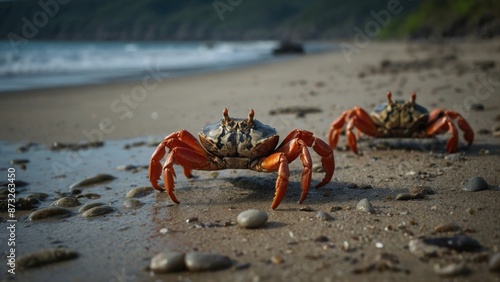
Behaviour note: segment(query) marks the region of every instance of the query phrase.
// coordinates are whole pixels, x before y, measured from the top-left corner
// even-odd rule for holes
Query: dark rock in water
[[[44,208],[31,213],[28,218],[31,221],[53,218],[58,218],[67,217],[71,215],[73,213],[69,210],[61,207],[47,207],[49,208]]]
[[[16,200],[15,205],[16,210],[30,210],[36,208],[40,203],[39,199],[33,198],[28,197],[26,198],[20,198]],[[8,211],[9,208],[13,208],[12,207],[13,202],[9,203],[8,199],[4,199],[0,200],[0,211]],[[11,204],[10,206],[8,205]]]
[[[90,209],[95,207],[104,205],[104,203],[96,202],[94,203],[90,203],[86,204],[79,209],[78,213],[81,214]]]
[[[98,174],[96,175],[71,184],[69,188],[72,190],[76,188],[82,187],[95,185],[99,184],[116,179],[117,178],[113,176],[108,174]]]
[[[100,206],[93,207],[89,209],[82,213],[82,216],[85,217],[93,217],[102,215],[113,212],[114,210],[114,208],[110,206],[104,205],[98,205]]]
[[[473,192],[484,190],[487,190],[489,187],[488,182],[487,184],[486,180],[481,177],[474,177],[470,178],[466,181],[462,183],[462,188],[464,191]]]
[[[123,207],[130,209],[135,209],[139,208],[144,205],[144,203],[136,199],[125,199],[123,203],[122,204]]]
[[[56,248],[52,249],[45,249],[38,252],[32,253],[27,254],[20,257],[17,261],[17,265],[19,269],[26,269],[45,265],[62,261],[67,260],[73,259],[78,257],[78,253],[72,250],[64,248]]]
[[[145,196],[150,194],[155,191],[154,190],[153,188],[148,186],[143,186],[145,187],[140,187],[132,189],[128,192],[127,193],[125,197],[128,198],[136,198]]]
[[[56,201],[52,204],[53,206],[62,207],[75,207],[81,205],[81,204],[77,198],[73,197],[64,197]]]
[[[150,269],[156,273],[163,273],[176,272],[186,270],[185,257],[185,253],[171,252],[162,252],[152,257],[150,264]]]
[[[185,255],[185,261],[187,268],[191,271],[212,271],[219,270],[231,267],[232,263],[231,259],[225,256],[220,255],[211,253],[195,252],[190,252]]]
[[[296,54],[301,54],[305,53],[303,45],[300,43],[288,41],[281,41],[279,46],[273,49],[272,54],[275,55]]]

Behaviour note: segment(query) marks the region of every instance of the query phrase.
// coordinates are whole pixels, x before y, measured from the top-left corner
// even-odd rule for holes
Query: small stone
[[[494,272],[500,272],[500,253],[494,253],[489,259],[489,264],[488,262],[489,270],[489,271]]]
[[[416,198],[411,194],[407,193],[399,193],[396,197],[395,199],[401,201],[403,201],[412,200]]]
[[[165,234],[169,232],[168,228],[161,228],[159,231],[160,234]]]
[[[438,232],[454,232],[459,231],[461,230],[460,226],[454,223],[450,223],[446,224],[441,224],[435,227],[435,231]]]
[[[474,192],[488,189],[489,186],[485,179],[484,179],[481,177],[474,177],[470,178],[466,181],[462,183],[462,190],[470,192]]]
[[[131,209],[136,209],[141,207],[145,204],[139,200],[135,199],[125,199],[122,204],[123,207]]]
[[[121,171],[129,171],[137,169],[137,166],[133,165],[120,165],[116,167],[116,170]]]
[[[90,203],[86,204],[79,209],[78,213],[81,214],[90,209],[98,206],[104,205],[104,203],[94,202],[96,203]]]
[[[379,242],[376,242],[375,245],[376,248],[381,249],[384,247],[383,243]]]
[[[61,218],[70,216],[72,213],[71,211],[65,208],[59,207],[49,207],[47,208],[43,208],[34,212],[31,213],[28,218],[31,221],[53,218]]]
[[[281,264],[285,261],[284,260],[281,256],[277,255],[273,256],[272,255],[271,259],[270,259],[273,264]]]
[[[68,208],[75,207],[81,205],[77,198],[73,197],[62,197],[64,198],[59,199],[52,204],[53,206],[62,207],[70,207]]]
[[[78,198],[82,198],[93,199],[97,199],[101,198],[101,195],[100,194],[92,193],[87,193],[85,194],[81,194],[76,197]],[[73,191],[75,191],[74,189]]]
[[[154,256],[151,260],[150,265],[150,269],[156,273],[163,273],[176,272],[186,270],[185,257],[185,253],[173,252],[161,252]]]
[[[69,186],[70,190],[76,189],[77,188],[89,186],[93,186],[99,184],[100,184],[111,181],[112,180],[117,178],[113,176],[108,174],[97,174],[97,175],[90,177],[74,183]]]
[[[36,267],[58,262],[71,259],[78,257],[78,253],[72,250],[67,249],[63,248],[56,248],[54,249],[46,249],[34,253],[30,253],[22,256],[17,260],[17,265],[19,269],[24,269]]]
[[[464,263],[453,263],[443,267],[436,265],[434,266],[434,270],[438,275],[443,276],[457,276],[466,273],[467,269]]]
[[[261,210],[252,209],[241,212],[237,217],[237,223],[241,226],[247,228],[256,228],[261,226],[267,222],[268,218],[268,216],[266,212]]]
[[[16,203],[15,203],[17,211],[18,210],[28,210],[35,209],[40,203],[40,201],[36,198],[27,196],[29,197],[25,198],[21,198],[17,199]]]
[[[370,213],[375,213],[375,211],[370,202],[366,198],[361,200],[357,203],[356,209],[359,211]]]
[[[185,255],[185,263],[189,271],[212,271],[219,270],[231,267],[232,263],[231,259],[226,256],[211,253],[197,252],[190,252]]]
[[[480,103],[475,103],[470,105],[469,110],[474,111],[484,111],[485,109],[484,105]]]
[[[299,208],[299,211],[311,212],[314,211],[310,206],[306,206]]]
[[[82,216],[85,217],[93,217],[102,215],[113,212],[114,210],[114,208],[110,206],[105,205],[101,205],[89,209],[82,213]]]
[[[322,221],[329,221],[333,220],[333,217],[327,213],[322,211],[321,211],[316,214],[316,218],[317,218]]]
[[[148,186],[143,186],[145,187],[140,187],[132,189],[127,193],[125,197],[128,198],[137,198],[145,196],[150,194],[155,191],[154,190],[153,188]]]

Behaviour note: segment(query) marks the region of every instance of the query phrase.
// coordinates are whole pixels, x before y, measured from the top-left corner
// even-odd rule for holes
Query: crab
[[[346,130],[346,136],[348,145],[355,154],[358,154],[356,139],[352,129],[357,128],[361,133],[378,138],[429,138],[439,134],[443,134],[448,132],[452,135],[448,140],[446,146],[447,153],[457,152],[459,136],[458,131],[453,121],[456,120],[459,128],[464,132],[464,138],[468,143],[469,146],[473,143],[474,133],[467,121],[458,113],[453,111],[436,108],[429,113],[427,109],[415,102],[417,93],[413,92],[409,101],[398,100],[394,101],[391,98],[391,92],[387,92],[387,102],[377,106],[370,115],[365,110],[360,107],[354,107],[353,109],[345,111],[336,119],[332,123],[330,127],[328,139],[329,144],[332,148],[336,147],[343,126],[347,123]]]
[[[174,193],[174,180],[176,174],[172,165],[179,165],[183,167],[184,175],[188,178],[192,177],[191,170],[247,169],[260,172],[278,172],[277,180],[275,186],[275,193],[271,208],[276,209],[284,197],[289,181],[289,163],[293,162],[299,155],[303,168],[301,178],[301,195],[298,203],[304,202],[309,190],[312,176],[312,160],[308,148],[311,147],[321,158],[322,165],[325,175],[321,182],[317,184],[316,188],[324,186],[331,181],[334,171],[334,157],[332,148],[325,142],[306,130],[295,129],[288,134],[278,147],[279,137],[275,129],[254,119],[254,110],[250,109],[247,119],[229,117],[228,110],[223,109],[223,118],[218,122],[205,126],[198,135],[199,143],[192,134],[185,130],[181,130],[166,136],[153,153],[149,165],[149,179],[155,190],[166,191],[173,202],[179,203]],[[159,186],[158,182],[163,171],[164,187]],[[166,153],[168,147],[168,155],[162,169],[161,161]]]

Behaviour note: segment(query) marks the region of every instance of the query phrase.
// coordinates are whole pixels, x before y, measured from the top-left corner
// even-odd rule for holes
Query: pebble
[[[237,217],[237,223],[241,226],[247,228],[256,228],[261,226],[267,222],[268,218],[268,216],[266,212],[261,210],[252,209],[241,212]]]
[[[136,199],[125,199],[122,204],[123,207],[131,209],[135,209],[139,208],[144,205],[144,203]]]
[[[81,205],[81,203],[74,197],[64,197],[62,198],[57,200],[52,204],[53,206],[62,207],[75,207]]]
[[[436,264],[434,267],[434,270],[438,275],[443,276],[457,276],[466,273],[467,269],[464,263],[453,263],[442,267],[441,266]]]
[[[485,179],[481,177],[473,177],[471,178],[470,178],[466,181],[462,183],[462,190],[470,192],[474,192],[488,189],[489,186]]]
[[[120,165],[116,167],[116,170],[121,171],[130,171],[138,168],[136,167],[138,166],[132,165]]]
[[[369,201],[366,198],[359,201],[356,207],[357,210],[370,213],[375,213],[375,209],[374,209]]]
[[[284,261],[283,257],[282,257],[278,255],[274,255],[276,256],[272,256],[271,259],[270,259],[273,264],[282,264]]]
[[[91,186],[99,184],[110,181],[114,179],[116,179],[117,178],[113,176],[108,174],[97,174],[97,175],[90,177],[74,183],[69,186],[70,190],[81,187]]]
[[[500,253],[496,253],[492,255],[489,260],[489,270],[492,272],[500,272]]]
[[[17,165],[26,164],[30,162],[28,159],[13,159],[9,162],[13,165]]]
[[[86,204],[79,209],[78,213],[81,214],[90,209],[98,206],[104,205],[104,203],[96,202],[94,203],[90,203]]]
[[[43,208],[39,210],[35,211],[30,214],[28,218],[30,221],[34,221],[39,220],[51,218],[61,218],[70,216],[72,213],[71,211],[65,208],[59,207],[46,207],[48,208]]]
[[[333,220],[333,217],[327,213],[322,211],[321,211],[316,214],[316,218],[317,218],[322,221],[329,221]]]
[[[125,197],[128,198],[137,198],[145,196],[150,194],[155,191],[154,190],[153,188],[148,186],[143,186],[145,187],[140,187],[132,189],[127,193]]]
[[[410,200],[421,199],[425,198],[425,195],[421,194],[415,194],[405,193],[401,193],[397,195],[395,199],[397,200],[404,201]]]
[[[17,261],[17,265],[19,269],[24,269],[36,267],[67,260],[73,259],[78,257],[78,253],[72,250],[64,248],[56,248],[52,249],[46,249],[36,252],[27,254],[20,257]]]
[[[185,255],[184,253],[174,252],[161,252],[154,256],[151,260],[150,265],[150,269],[156,273],[161,273],[176,272],[186,270]]]
[[[435,227],[435,231],[438,232],[453,232],[460,231],[461,229],[461,227],[454,223],[449,223],[445,224],[441,224]]]
[[[101,198],[101,195],[100,194],[92,193],[87,193],[85,194],[81,194],[76,197],[78,198],[82,198],[93,199],[97,199]]]
[[[26,197],[28,198],[21,198],[17,199],[16,204],[16,209],[21,210],[30,210],[35,208],[40,204],[40,200],[36,199],[38,198],[30,197]]]
[[[110,206],[105,205],[101,205],[89,209],[82,213],[82,216],[85,217],[93,217],[102,215],[113,212],[114,210],[114,208]]]
[[[232,266],[232,260],[226,256],[211,253],[197,252],[190,252],[185,255],[185,263],[189,271],[212,271],[224,269]]]

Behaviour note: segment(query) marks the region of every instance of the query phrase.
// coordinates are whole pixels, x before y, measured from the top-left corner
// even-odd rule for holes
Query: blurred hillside
[[[500,14],[500,0],[421,0],[352,0],[348,1],[334,0],[277,0],[273,1],[217,0],[186,0],[182,1],[148,0],[126,2],[118,0],[61,0],[17,1],[0,1],[0,37],[7,40],[9,32],[27,39],[101,40],[203,40],[282,39],[295,40],[348,38],[355,34],[355,27],[365,31],[366,24],[374,20],[374,13],[391,10],[399,12],[390,14],[390,20],[382,25],[375,36],[388,37],[412,37],[469,36],[490,37],[500,34],[498,21]],[[477,28],[486,30],[478,33]]]

